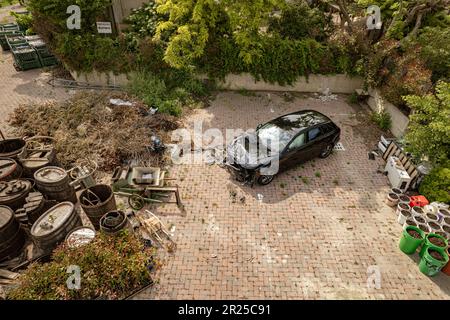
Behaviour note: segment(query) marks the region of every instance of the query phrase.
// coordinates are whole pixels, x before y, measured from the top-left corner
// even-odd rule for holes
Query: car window
[[[298,137],[294,139],[290,145],[289,144],[288,150],[291,151],[299,148],[305,144],[305,139],[306,135],[307,134],[303,133],[298,136]]]
[[[325,135],[332,132],[334,129],[333,125],[331,124],[326,124],[322,126],[320,127],[322,128],[320,128],[323,134]]]
[[[311,141],[316,139],[321,133],[320,128],[314,128],[310,130],[309,129],[308,136],[308,141]]]

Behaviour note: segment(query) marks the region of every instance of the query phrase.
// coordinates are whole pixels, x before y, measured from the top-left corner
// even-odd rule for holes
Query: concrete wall
[[[409,118],[405,115],[394,105],[383,99],[378,90],[374,89],[370,89],[369,92],[370,95],[368,100],[368,104],[371,109],[376,112],[384,109],[391,115],[392,121],[392,126],[391,131],[393,135],[397,138],[399,138],[403,136],[407,128],[409,122]]]
[[[146,0],[112,0],[112,6],[116,23],[117,28],[119,31],[123,30],[126,26],[126,25],[122,23],[124,19],[125,18],[129,16],[132,10],[141,7],[142,5],[143,4],[147,2]]]
[[[308,78],[304,77],[299,78],[293,85],[282,86],[277,84],[272,84],[262,81],[257,81],[249,74],[232,75],[227,76],[224,81],[218,84],[222,89],[233,90],[237,90],[244,89],[254,91],[279,91],[302,92],[322,92],[328,88],[330,89],[331,93],[353,93],[355,90],[363,87],[363,79],[359,77],[350,77],[342,74],[325,76],[326,75],[310,75]]]
[[[277,84],[272,84],[262,81],[257,81],[249,74],[244,74],[240,75],[228,75],[225,80],[218,83],[218,88],[226,90],[239,90],[243,89],[251,91],[261,91],[306,92],[322,92],[329,88],[332,93],[344,93],[348,94],[352,93],[357,89],[362,88],[363,84],[363,79],[358,77],[349,77],[345,75],[333,75],[329,76],[317,75],[312,75],[307,79],[304,77],[299,78],[293,85],[282,86]],[[87,74],[79,74],[75,72],[70,72],[77,82],[87,82],[93,85],[112,85],[125,86],[128,82],[129,76],[124,74],[114,75],[111,71],[109,74],[94,72]],[[199,78],[206,78],[206,75]]]
[[[95,71],[90,73],[78,73],[73,71],[69,71],[76,82],[89,83],[90,85],[105,86],[111,85],[118,86],[126,86],[129,81],[127,74],[120,74],[116,75],[112,72],[108,73],[109,74],[104,73],[100,73]]]

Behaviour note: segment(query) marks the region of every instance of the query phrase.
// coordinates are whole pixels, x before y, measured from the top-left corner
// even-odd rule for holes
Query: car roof
[[[332,121],[329,118],[321,113],[314,110],[303,110],[301,111],[295,112],[282,116],[271,121],[269,123],[273,124],[283,129],[288,130],[293,130],[298,132],[304,129],[318,125],[330,122]]]

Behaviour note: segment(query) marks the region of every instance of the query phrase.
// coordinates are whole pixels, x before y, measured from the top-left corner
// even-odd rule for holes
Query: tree
[[[382,16],[383,22],[387,24],[386,33],[388,37],[394,38],[399,40],[407,36],[412,37],[416,36],[421,28],[428,26],[433,26],[441,17],[445,20],[448,15],[448,9],[450,5],[450,0],[358,0],[358,4],[362,6],[368,6],[373,4],[379,6],[382,12]]]
[[[310,7],[306,1],[307,0],[301,0],[293,3],[289,3],[279,16],[272,17],[269,22],[269,31],[279,33],[284,38],[296,40],[307,38],[313,38],[319,41],[324,41],[333,29],[332,20],[331,16],[327,16],[325,12],[316,7]]]
[[[450,162],[441,166],[433,169],[430,174],[426,176],[420,185],[419,192],[427,198],[430,202],[437,201],[437,202],[450,203]]]
[[[201,57],[204,51],[213,29],[220,28],[219,24],[223,22],[225,16],[229,27],[228,31],[240,48],[240,56],[245,63],[250,63],[255,55],[259,55],[261,51],[260,44],[258,40],[263,27],[267,26],[270,13],[285,6],[285,0],[249,0],[245,1],[237,0],[222,1],[218,0],[157,0],[159,13],[168,15],[169,19],[158,25],[156,37],[159,38],[163,32],[171,32],[167,46],[164,59],[172,66],[178,68],[189,67],[195,59]]]
[[[411,95],[404,98],[407,103],[414,111],[410,116],[410,122],[405,138],[407,144],[407,148],[418,160],[427,159],[433,164],[438,165],[448,160],[450,155],[450,83],[440,81],[436,86],[436,93],[433,95],[419,96]]]
[[[450,27],[445,28],[435,27],[426,27],[421,33],[418,38],[418,41],[422,48],[420,55],[425,62],[428,68],[433,71],[433,80],[436,81],[440,79],[446,81],[450,81]],[[433,42],[429,40],[433,38]]]

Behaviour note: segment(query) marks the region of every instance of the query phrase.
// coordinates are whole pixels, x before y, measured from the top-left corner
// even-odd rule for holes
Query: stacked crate
[[[37,53],[36,50],[27,43],[22,45],[17,46],[13,46],[11,49],[13,53],[15,62],[14,65],[18,71],[23,71],[36,68],[40,68],[42,66]]]
[[[6,40],[8,45],[10,49],[24,45],[28,44],[27,43],[27,41],[23,35],[12,35],[8,36],[7,35]]]
[[[0,24],[0,47],[1,45],[3,51],[8,51],[11,49],[10,48],[7,41],[7,37],[10,36],[10,37],[23,35],[22,34],[20,30],[19,26],[15,24]]]
[[[35,49],[38,55],[40,62],[43,67],[48,66],[52,66],[58,64],[58,62],[55,56],[51,53],[43,40],[38,36],[28,36],[26,37],[25,37],[30,46]]]

